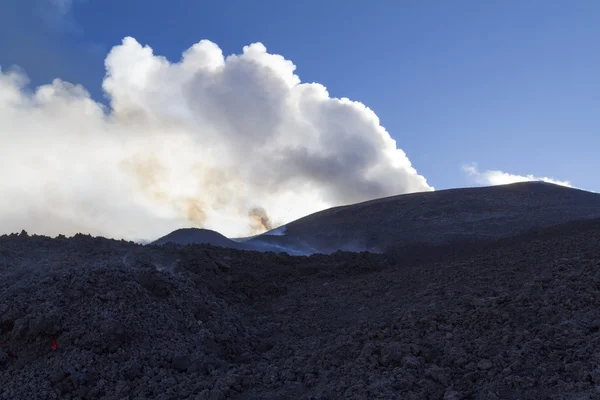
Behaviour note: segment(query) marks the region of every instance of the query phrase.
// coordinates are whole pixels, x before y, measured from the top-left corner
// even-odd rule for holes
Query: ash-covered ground
[[[0,237],[0,399],[556,399],[600,399],[600,219],[537,230],[501,241],[401,248],[386,254],[348,253],[294,257],[285,254],[249,252],[205,246],[153,247],[80,235],[67,239],[17,235]]]

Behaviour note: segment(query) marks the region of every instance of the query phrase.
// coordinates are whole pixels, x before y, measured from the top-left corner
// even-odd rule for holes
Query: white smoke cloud
[[[382,126],[376,114],[361,103],[330,97],[324,85],[301,83],[293,63],[278,55],[269,54],[260,42],[243,48],[243,53],[225,58],[217,44],[203,40],[186,51],[179,62],[172,63],[131,38],[126,38],[106,56],[106,76],[102,86],[111,104],[107,107],[91,99],[85,88],[57,80],[30,92],[24,73],[0,70],[0,225],[2,232],[28,231],[52,235],[84,232],[111,237],[151,239],[182,226],[202,226],[232,236],[249,234],[257,225],[254,210],[265,210],[264,221],[272,221],[275,226],[328,207],[399,193],[433,190]]]
[[[497,170],[489,170],[481,172],[478,169],[476,164],[463,166],[463,171],[467,173],[477,184],[484,185],[502,185],[520,182],[535,181],[541,181],[569,187],[573,187],[570,182],[547,177],[539,177],[532,175],[524,175],[526,176],[512,174]]]

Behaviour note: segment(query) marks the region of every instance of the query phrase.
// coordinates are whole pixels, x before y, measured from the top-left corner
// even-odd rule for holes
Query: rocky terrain
[[[284,253],[250,252],[206,246],[147,246],[80,235],[53,239],[23,234],[0,237],[0,399],[439,399],[600,399],[600,219],[593,219],[532,230],[511,238],[436,246],[428,244],[399,247],[382,254],[337,252],[329,255],[293,256]]]

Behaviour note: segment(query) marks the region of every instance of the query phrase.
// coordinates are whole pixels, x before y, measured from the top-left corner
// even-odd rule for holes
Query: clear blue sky
[[[591,0],[573,1],[356,1],[330,0],[286,1],[98,0],[76,1],[63,16],[49,4],[54,0],[2,0],[0,7],[0,64],[4,68],[16,64],[23,68],[35,84],[46,83],[56,77],[84,85],[97,100],[102,100],[101,82],[104,74],[103,60],[107,52],[125,36],[132,36],[173,61],[179,60],[182,51],[203,38],[216,42],[226,54],[239,53],[243,46],[260,40],[271,53],[278,53],[295,62],[301,81],[318,82],[327,87],[332,95],[360,101],[372,108],[418,170],[437,189],[473,184],[460,166],[477,161],[480,170],[502,170],[513,174],[547,176],[570,181],[576,186],[600,192],[600,2]]]

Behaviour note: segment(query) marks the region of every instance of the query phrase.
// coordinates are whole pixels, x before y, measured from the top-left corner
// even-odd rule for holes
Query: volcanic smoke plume
[[[172,63],[128,36],[108,53],[103,88],[109,101],[108,107],[91,99],[86,90],[58,79],[47,85],[28,89],[26,76],[17,70],[0,70],[0,222],[3,232],[26,230],[49,235],[84,233],[132,239],[149,239],[186,225],[210,228],[231,236],[249,234],[270,228],[266,212],[276,220],[286,222],[327,207],[395,194],[432,189],[381,125],[375,113],[359,102],[330,97],[324,85],[300,82],[293,63],[279,55],[269,54],[263,44],[255,43],[243,48],[243,53],[224,57],[220,48],[210,41],[201,41],[185,51],[180,61]]]
[[[254,231],[261,232],[271,230],[273,227],[271,220],[267,213],[263,208],[259,207],[253,207],[249,212],[249,216],[252,220],[252,227]]]

